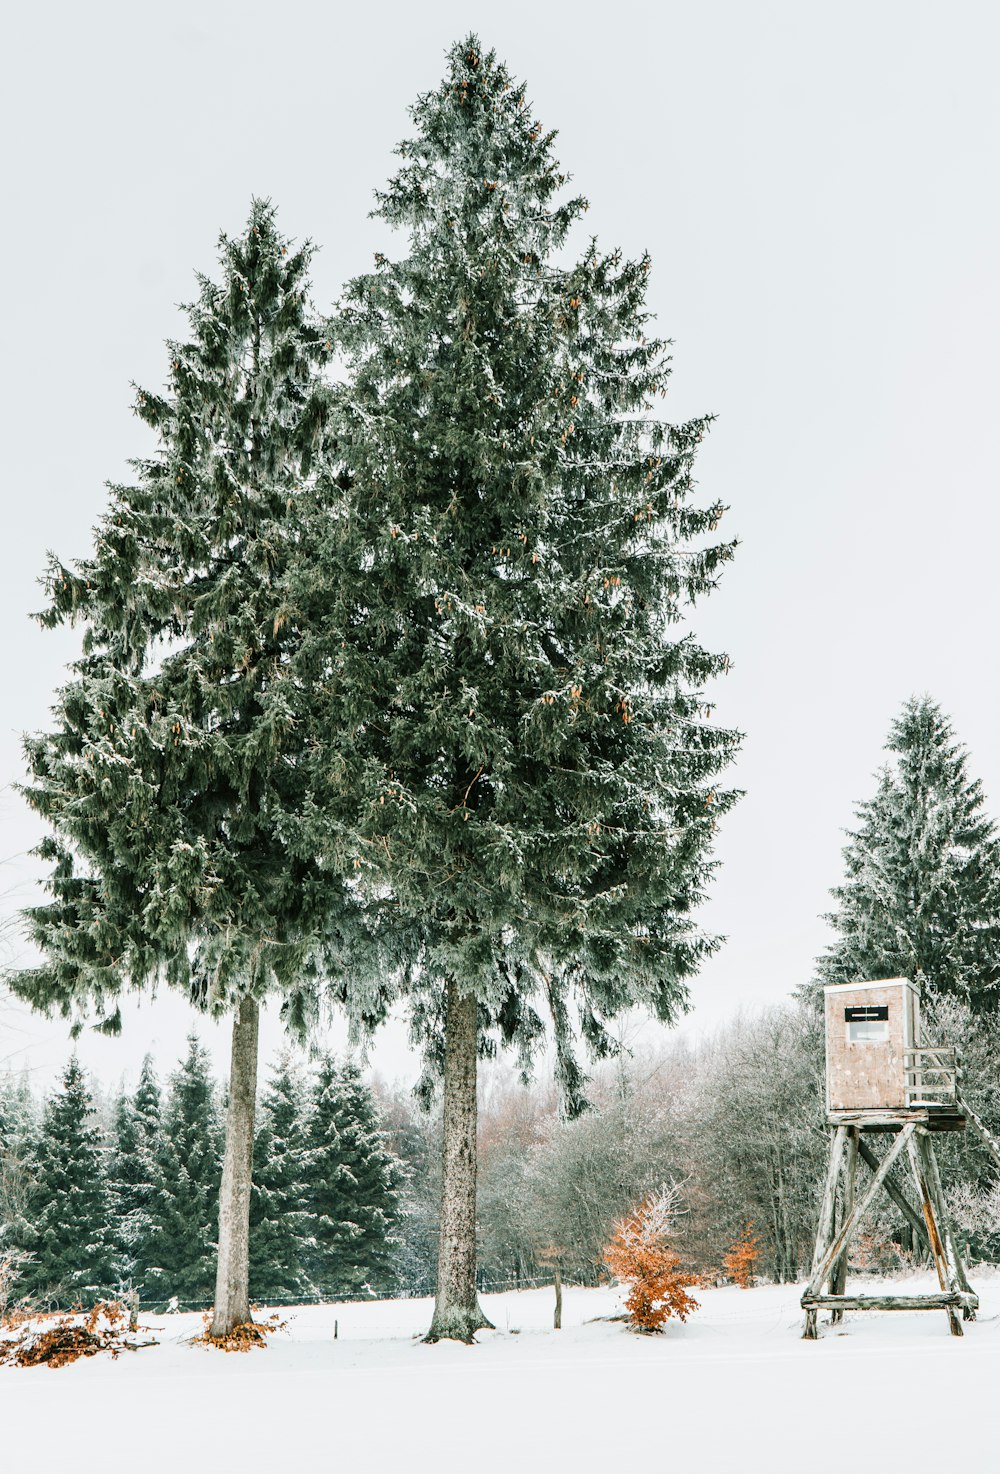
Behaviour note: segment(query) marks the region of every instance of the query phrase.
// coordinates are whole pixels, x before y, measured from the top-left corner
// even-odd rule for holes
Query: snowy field
[[[1000,1278],[972,1277],[983,1299],[979,1318],[960,1340],[949,1337],[944,1313],[850,1315],[839,1329],[823,1324],[820,1342],[802,1342],[798,1287],[699,1290],[702,1309],[685,1325],[669,1325],[663,1337],[636,1337],[619,1324],[595,1319],[620,1309],[614,1290],[566,1290],[563,1331],[551,1331],[551,1289],[483,1297],[497,1330],[481,1333],[478,1345],[422,1345],[416,1339],[430,1322],[429,1300],[301,1308],[266,1350],[231,1356],[185,1343],[202,1325],[193,1315],[147,1317],[162,1344],[112,1361],[101,1356],[64,1368],[0,1369],[0,1470],[87,1474],[128,1467],[154,1474],[199,1469],[228,1474],[253,1470],[421,1473],[426,1470],[561,1474],[640,1469],[718,1474],[896,1474],[915,1469],[941,1474],[1000,1474]],[[905,1292],[937,1288],[929,1281],[913,1279]]]

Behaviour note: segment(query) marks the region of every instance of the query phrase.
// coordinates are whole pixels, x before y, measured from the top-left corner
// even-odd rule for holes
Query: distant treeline
[[[708,1277],[720,1276],[724,1255],[750,1224],[762,1247],[761,1273],[777,1281],[801,1276],[812,1254],[817,1201],[828,1145],[823,1108],[823,1043],[818,1009],[806,999],[735,1021],[695,1049],[679,1040],[654,1054],[625,1055],[590,1083],[593,1108],[567,1123],[551,1084],[522,1085],[512,1071],[496,1065],[482,1070],[479,1151],[479,1277],[483,1288],[537,1284],[558,1264],[567,1278],[594,1284],[604,1273],[603,1253],[617,1219],[664,1183],[679,1183],[684,1210],[675,1242],[686,1263]],[[162,1090],[147,1059],[136,1091],[96,1105],[82,1071],[72,1061],[59,1087],[41,1104],[17,1076],[0,1080],[0,1254],[17,1263],[12,1299],[65,1305],[136,1287],[145,1303],[211,1304],[221,1153],[221,1096],[196,1040]],[[423,1110],[409,1090],[364,1082],[355,1066],[325,1059],[308,1072],[282,1059],[263,1093],[255,1148],[250,1282],[255,1300],[287,1302],[363,1294],[428,1294],[433,1291],[438,1238],[441,1136],[440,1113]],[[972,1260],[1000,1260],[1000,1198],[991,1164],[971,1133],[941,1138],[939,1156],[952,1213]],[[1000,1021],[947,998],[936,1003],[930,1033],[958,1046],[964,1062],[963,1091],[995,1131],[1000,1132]],[[858,1270],[890,1271],[911,1262],[909,1232],[889,1206],[875,1210],[855,1250]]]

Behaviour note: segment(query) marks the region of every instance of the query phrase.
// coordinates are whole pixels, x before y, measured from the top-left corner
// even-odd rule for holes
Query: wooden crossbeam
[[[1000,1144],[989,1130],[976,1112],[969,1105],[962,1095],[958,1095],[958,1104],[973,1125],[997,1166],[1000,1166]]]
[[[832,1308],[842,1310],[864,1310],[873,1309],[906,1311],[974,1308],[973,1301],[978,1305],[978,1298],[973,1294],[958,1291],[936,1294],[904,1296],[892,1295],[804,1295],[801,1302],[804,1308]]]
[[[908,1123],[902,1128],[892,1146],[882,1160],[866,1192],[855,1205],[852,1212],[847,1215],[839,1231],[818,1258],[805,1293],[808,1297],[819,1293],[833,1266],[871,1205],[880,1187],[903,1149],[908,1147],[916,1129],[914,1123]],[[831,1170],[834,1194],[836,1189],[836,1178],[839,1171],[839,1154],[834,1150],[831,1154]]]
[[[911,1105],[903,1109],[860,1108],[848,1110],[842,1109],[828,1112],[827,1119],[829,1125],[857,1125],[861,1130],[872,1131],[897,1132],[902,1125],[910,1122],[926,1126],[933,1131],[955,1131],[964,1129],[966,1122],[961,1106],[936,1102],[925,1102],[921,1105]]]
[[[902,1214],[925,1248],[929,1251],[926,1226],[920,1213],[912,1206],[898,1187],[892,1176],[887,1175],[884,1182],[887,1194]],[[858,1151],[861,1159],[875,1173],[879,1166],[879,1159],[859,1133]]]

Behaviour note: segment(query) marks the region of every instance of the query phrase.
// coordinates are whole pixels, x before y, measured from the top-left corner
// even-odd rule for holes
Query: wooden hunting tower
[[[905,978],[825,987],[827,1121],[831,1131],[831,1146],[811,1276],[800,1303],[806,1311],[805,1338],[816,1339],[818,1309],[828,1307],[836,1323],[846,1309],[944,1309],[953,1335],[963,1334],[958,1312],[971,1321],[979,1302],[969,1283],[949,1221],[933,1147],[933,1133],[965,1129],[968,1115],[982,1132],[986,1130],[960,1099],[955,1048],[921,1043],[919,986]],[[845,1292],[849,1247],[858,1227],[881,1187],[911,1227],[916,1241],[933,1256],[941,1289],[938,1295],[848,1296]],[[919,1208],[913,1205],[892,1175],[894,1165],[908,1159]],[[863,1194],[858,1194],[857,1167],[859,1158],[874,1175]],[[894,1137],[879,1155],[865,1137]]]
[[[829,1115],[875,1109],[904,1110],[909,1104],[913,1082],[906,1066],[913,1062],[919,1033],[919,989],[906,979],[834,986],[825,988],[827,1108]]]

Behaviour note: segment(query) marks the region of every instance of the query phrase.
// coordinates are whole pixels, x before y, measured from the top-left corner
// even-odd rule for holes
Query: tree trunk
[[[471,1342],[477,1329],[491,1326],[479,1304],[475,1285],[476,1257],[477,1104],[476,1092],[477,1050],[477,1007],[475,995],[462,993],[452,978],[447,983],[445,1021],[443,1182],[436,1300],[433,1318],[426,1340],[455,1339]]]
[[[555,1305],[554,1316],[554,1329],[561,1329],[562,1317],[562,1279],[560,1266],[555,1266],[554,1271]]]
[[[245,995],[238,1004],[233,1023],[225,1156],[220,1192],[218,1255],[214,1315],[208,1336],[222,1338],[251,1320],[249,1298],[249,1221],[258,1055],[259,1005],[255,999]]]

